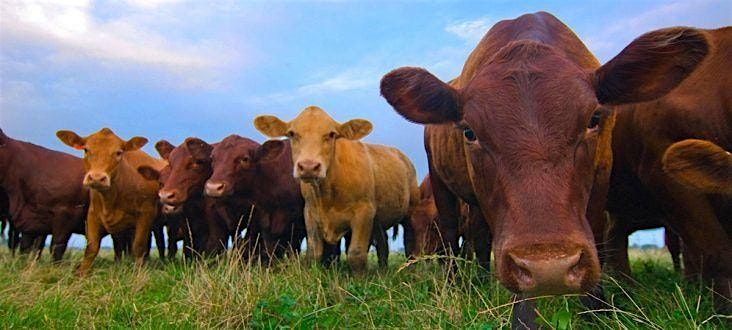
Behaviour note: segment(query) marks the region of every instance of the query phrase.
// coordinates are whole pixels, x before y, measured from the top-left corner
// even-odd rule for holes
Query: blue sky
[[[425,67],[445,81],[455,77],[478,40],[497,21],[541,10],[549,11],[574,30],[601,62],[607,61],[638,35],[657,28],[680,25],[711,28],[732,24],[732,1],[584,1],[378,2],[270,2],[146,0],[107,1],[25,1],[3,0],[0,9],[0,126],[9,136],[75,154],[55,138],[55,130],[71,129],[84,136],[107,125],[125,139],[138,134],[153,141],[145,149],[151,153],[154,142],[163,138],[177,144],[190,135],[213,142],[233,133],[264,141],[250,124],[255,115],[267,113],[290,119],[307,105],[319,105],[340,121],[358,117],[371,120],[376,128],[364,141],[393,145],[405,151],[414,162],[420,177],[427,173],[421,128],[400,118],[378,94],[379,79],[386,72],[404,65]],[[658,232],[634,236],[634,242],[660,242]]]

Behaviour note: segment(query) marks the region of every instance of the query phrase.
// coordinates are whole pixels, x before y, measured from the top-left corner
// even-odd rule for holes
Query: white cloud
[[[129,65],[164,70],[178,79],[181,75],[198,76],[212,75],[206,72],[223,65],[228,59],[223,47],[212,47],[211,42],[172,41],[162,34],[144,27],[139,20],[139,16],[124,16],[104,21],[95,18],[92,12],[92,3],[87,0],[55,0],[19,1],[3,1],[0,10],[0,22],[3,32],[0,37],[4,45],[27,45],[48,47],[54,51],[47,58],[56,61],[65,61],[76,60],[82,62],[90,59],[102,64],[112,64],[118,67]],[[151,8],[165,1],[132,1],[139,5]]]
[[[125,2],[133,6],[149,9],[158,7],[162,5],[172,4],[174,3],[181,2],[181,0],[125,0]]]
[[[445,27],[445,31],[454,34],[470,43],[474,43],[480,40],[495,22],[495,21],[487,17],[483,17],[473,20],[454,22]]]

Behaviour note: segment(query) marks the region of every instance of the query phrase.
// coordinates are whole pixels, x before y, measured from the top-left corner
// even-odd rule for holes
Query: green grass
[[[108,250],[95,262],[92,274],[85,279],[72,276],[75,265],[81,257],[81,250],[71,250],[61,265],[51,265],[47,255],[37,262],[24,257],[11,257],[7,250],[0,250],[0,328],[279,328],[440,328],[483,329],[508,328],[511,312],[511,294],[491,278],[485,279],[475,264],[460,259],[455,281],[449,281],[438,263],[428,258],[407,265],[403,256],[392,253],[388,270],[377,271],[373,255],[367,275],[355,277],[349,273],[343,260],[338,267],[326,269],[306,262],[301,258],[291,258],[269,268],[243,264],[233,255],[214,260],[193,263],[181,261],[162,263],[155,257],[142,269],[134,270],[131,259],[115,265]],[[621,284],[608,276],[604,280],[609,304],[605,313],[587,312],[575,297],[570,296],[539,299],[540,321],[564,328],[646,329],[651,328],[713,329],[728,326],[723,317],[714,314],[709,290],[702,284],[682,281],[681,276],[672,271],[668,255],[663,250],[633,251],[631,255],[637,282]]]

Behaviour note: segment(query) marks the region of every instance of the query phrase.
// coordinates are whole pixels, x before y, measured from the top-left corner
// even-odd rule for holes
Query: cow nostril
[[[318,171],[320,169],[321,165],[322,164],[318,163],[313,167],[313,171]]]
[[[297,167],[299,171],[303,171],[304,169],[302,164],[298,162],[297,165]]]

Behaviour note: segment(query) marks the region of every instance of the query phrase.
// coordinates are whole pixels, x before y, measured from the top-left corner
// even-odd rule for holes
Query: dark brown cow
[[[158,215],[157,183],[146,179],[137,172],[138,167],[147,165],[160,170],[166,165],[164,161],[154,158],[139,150],[148,141],[143,137],[135,137],[125,142],[106,127],[84,139],[71,131],[57,131],[57,137],[64,143],[76,149],[84,149],[84,168],[86,172],[82,177],[83,185],[89,188],[90,202],[86,227],[87,244],[84,257],[77,271],[79,275],[86,275],[98,253],[102,237],[109,233],[116,234],[133,230],[132,252],[135,258],[135,265],[140,267],[149,251],[151,229]]]
[[[9,199],[9,212],[14,230],[22,235],[21,252],[26,252],[32,248],[38,249],[44,245],[46,235],[52,234],[52,257],[55,262],[61,260],[72,233],[84,234],[84,219],[88,203],[88,193],[81,183],[84,173],[83,160],[68,154],[51,150],[26,142],[16,140],[6,136],[0,129],[0,186],[6,192]]]
[[[259,243],[264,247],[262,257],[267,258],[268,256],[281,257],[289,250],[299,254],[301,243],[305,236],[305,225],[303,213],[304,203],[298,182],[292,176],[290,172],[292,162],[289,142],[277,141],[268,141],[262,145],[252,140],[235,135],[223,139],[220,145],[213,148],[212,156],[214,164],[214,173],[206,184],[206,195],[217,197],[236,196],[250,201],[255,205],[256,211],[262,213],[257,222],[249,227],[255,227],[259,237]]]
[[[409,120],[426,124],[425,140],[432,182],[444,237],[453,251],[457,248],[457,219],[459,212],[459,197],[480,209],[492,232],[497,276],[501,283],[514,292],[524,295],[558,294],[572,292],[587,292],[599,282],[600,268],[594,237],[601,237],[605,226],[604,204],[612,160],[610,145],[614,114],[602,105],[630,103],[657,99],[679,84],[707,54],[707,43],[701,34],[694,29],[678,28],[655,31],[639,37],[608,63],[602,67],[572,31],[552,15],[541,12],[499,22],[486,34],[466,62],[461,75],[448,85],[423,69],[406,67],[392,71],[381,80],[381,93],[396,111]],[[530,322],[533,316],[516,314]]]
[[[613,150],[615,158],[607,207],[620,226],[632,223],[651,209],[662,215],[662,221],[683,239],[685,259],[696,259],[696,266],[687,267],[686,272],[714,282],[716,307],[724,314],[732,313],[732,219],[732,197],[724,192],[732,181],[732,159],[727,151],[732,149],[732,77],[729,62],[732,57],[732,26],[715,30],[677,29],[679,34],[694,35],[708,46],[709,54],[689,77],[670,93],[660,99],[616,108],[617,122],[613,135]],[[626,203],[630,200],[643,202]],[[667,78],[659,72],[658,77]]]
[[[155,146],[161,157],[168,161],[168,166],[159,172],[149,167],[142,167],[137,170],[147,178],[159,180],[162,185],[158,194],[163,204],[163,212],[174,218],[168,224],[171,254],[174,255],[178,237],[184,241],[184,254],[189,257],[194,255],[220,253],[227,244],[228,237],[226,228],[222,226],[224,222],[220,220],[217,210],[217,200],[204,195],[204,184],[213,172],[210,155],[212,147],[199,139],[190,137],[177,147],[164,140],[157,142]]]
[[[414,251],[406,251],[408,255],[414,256],[437,253],[442,249],[438,223],[439,219],[429,175],[427,174],[420,185],[420,201],[412,215],[412,224],[414,235]],[[460,255],[467,259],[472,259],[474,253],[478,252],[479,263],[485,268],[489,270],[490,256],[490,248],[479,244],[490,243],[488,228],[480,216],[476,218],[475,211],[471,220],[469,206],[462,201],[458,229],[458,237],[463,239],[460,249]],[[476,243],[480,245],[479,249],[475,249]]]

